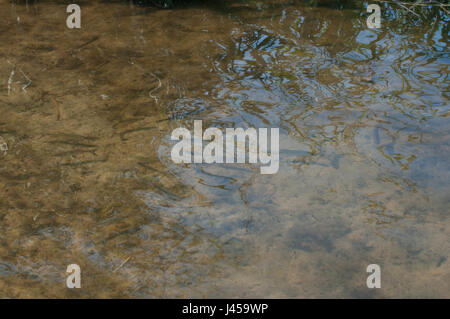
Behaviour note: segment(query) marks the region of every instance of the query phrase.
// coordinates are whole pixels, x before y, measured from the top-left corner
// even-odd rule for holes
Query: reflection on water
[[[410,21],[393,9],[387,10],[380,30],[367,29],[362,3],[338,10],[332,6],[307,7],[291,1],[227,1],[213,4],[197,3],[172,10],[133,6],[124,2],[82,4],[82,30],[68,30],[64,5],[48,3],[22,4],[0,3],[0,242],[0,297],[449,297],[449,156],[448,17],[440,13],[422,21]],[[170,131],[179,126],[193,127],[193,119],[202,119],[205,127],[280,127],[280,171],[275,175],[262,175],[252,165],[174,165],[170,158]],[[75,291],[64,288],[66,266],[75,262],[82,268],[82,289]],[[366,289],[366,267],[375,262],[382,268],[382,289]]]

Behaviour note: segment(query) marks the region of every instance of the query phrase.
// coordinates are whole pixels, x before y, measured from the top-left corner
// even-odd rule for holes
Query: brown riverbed
[[[157,297],[281,297],[286,298],[335,297],[450,297],[449,232],[449,157],[448,16],[409,21],[401,15],[384,19],[380,30],[368,30],[363,5],[339,9],[328,6],[308,7],[297,1],[230,1],[196,2],[166,10],[132,5],[125,1],[82,3],[82,29],[67,29],[65,4],[44,1],[32,3],[0,2],[0,297]],[[280,169],[276,175],[262,175],[254,165],[175,165],[170,158],[170,133],[179,126],[192,127],[194,119],[202,119],[205,127],[280,127]],[[65,285],[67,264],[78,263],[82,270],[82,289],[68,289]],[[379,263],[382,271],[382,289],[366,288],[366,266]]]

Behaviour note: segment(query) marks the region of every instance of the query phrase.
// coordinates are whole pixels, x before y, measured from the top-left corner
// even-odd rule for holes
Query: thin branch
[[[125,260],[114,270],[112,271],[115,272],[117,271],[121,268],[130,260],[131,256],[130,256]]]

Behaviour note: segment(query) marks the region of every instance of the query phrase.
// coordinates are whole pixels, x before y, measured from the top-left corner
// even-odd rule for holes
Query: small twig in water
[[[71,50],[72,55],[73,54],[76,52],[82,51],[80,50],[82,49],[88,45],[96,41],[101,37],[98,36],[94,36],[94,37],[81,45]]]
[[[115,272],[117,271],[121,268],[130,260],[131,256],[130,256],[125,260],[114,270],[112,271]]]
[[[13,70],[12,70],[8,80],[8,95],[10,95],[12,82],[13,82],[13,78],[15,74],[16,65],[12,63],[7,59],[8,64],[9,64],[13,66]],[[27,83],[24,84],[22,88],[22,90],[26,92],[26,90],[32,83],[31,79],[26,75],[20,67],[18,68],[23,77],[27,80]]]
[[[422,7],[427,6],[437,6],[441,8],[442,10],[448,14],[448,11],[444,8],[450,4],[444,4],[437,1],[426,1],[418,0],[415,2],[411,3],[398,1],[399,0],[391,0],[393,1],[385,0],[376,0],[374,1],[395,4],[401,7],[416,16],[420,18],[420,15],[413,11],[412,9],[418,6]]]
[[[159,101],[158,97],[154,96],[152,93],[162,87],[162,83],[159,77],[157,77],[154,73],[145,71],[143,68],[134,62],[129,62],[133,65],[134,65],[142,71],[144,72],[144,76],[149,76],[149,75],[156,79],[159,82],[157,87],[149,91],[149,97],[153,98],[158,105]]]
[[[396,4],[408,11],[414,15],[420,18],[420,16],[416,13],[404,5],[398,2],[396,2]]]
[[[149,91],[149,96],[155,100],[155,101],[157,105],[159,103],[159,99],[157,97],[152,94],[155,90],[157,90],[162,87],[162,83],[160,79],[154,74],[150,72],[145,72],[152,76],[159,81],[158,87],[154,88],[153,89]]]
[[[11,73],[8,80],[8,95],[10,95],[11,90],[11,86],[15,72],[14,69],[11,72]]]
[[[52,97],[50,97],[55,106],[57,114],[57,120],[59,121],[61,118],[61,110],[59,105],[56,100],[57,99],[55,99]]]
[[[26,88],[28,88],[31,84],[32,82],[22,70],[22,69],[19,68],[19,70],[24,77],[28,82],[26,83],[25,84],[22,88],[22,90],[26,92]]]

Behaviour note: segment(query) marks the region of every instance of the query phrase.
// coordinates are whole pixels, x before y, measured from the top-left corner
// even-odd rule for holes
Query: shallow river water
[[[339,8],[332,5],[310,7],[299,1],[194,1],[166,10],[119,1],[81,1],[82,29],[67,29],[66,1],[12,2],[0,0],[0,297],[136,297],[140,298],[185,297],[321,298],[330,297],[450,297],[449,225],[450,155],[448,16],[441,13],[421,20],[409,18],[402,9],[382,6],[383,17],[381,29],[367,29],[364,1]],[[278,127],[280,131],[280,167],[277,174],[263,176],[257,166],[249,164],[174,164],[170,155],[172,130],[182,126],[192,129],[194,120],[203,120],[203,127]],[[81,266],[82,289],[66,289],[66,266],[75,263]],[[382,289],[367,289],[368,264],[379,264],[382,272]]]

